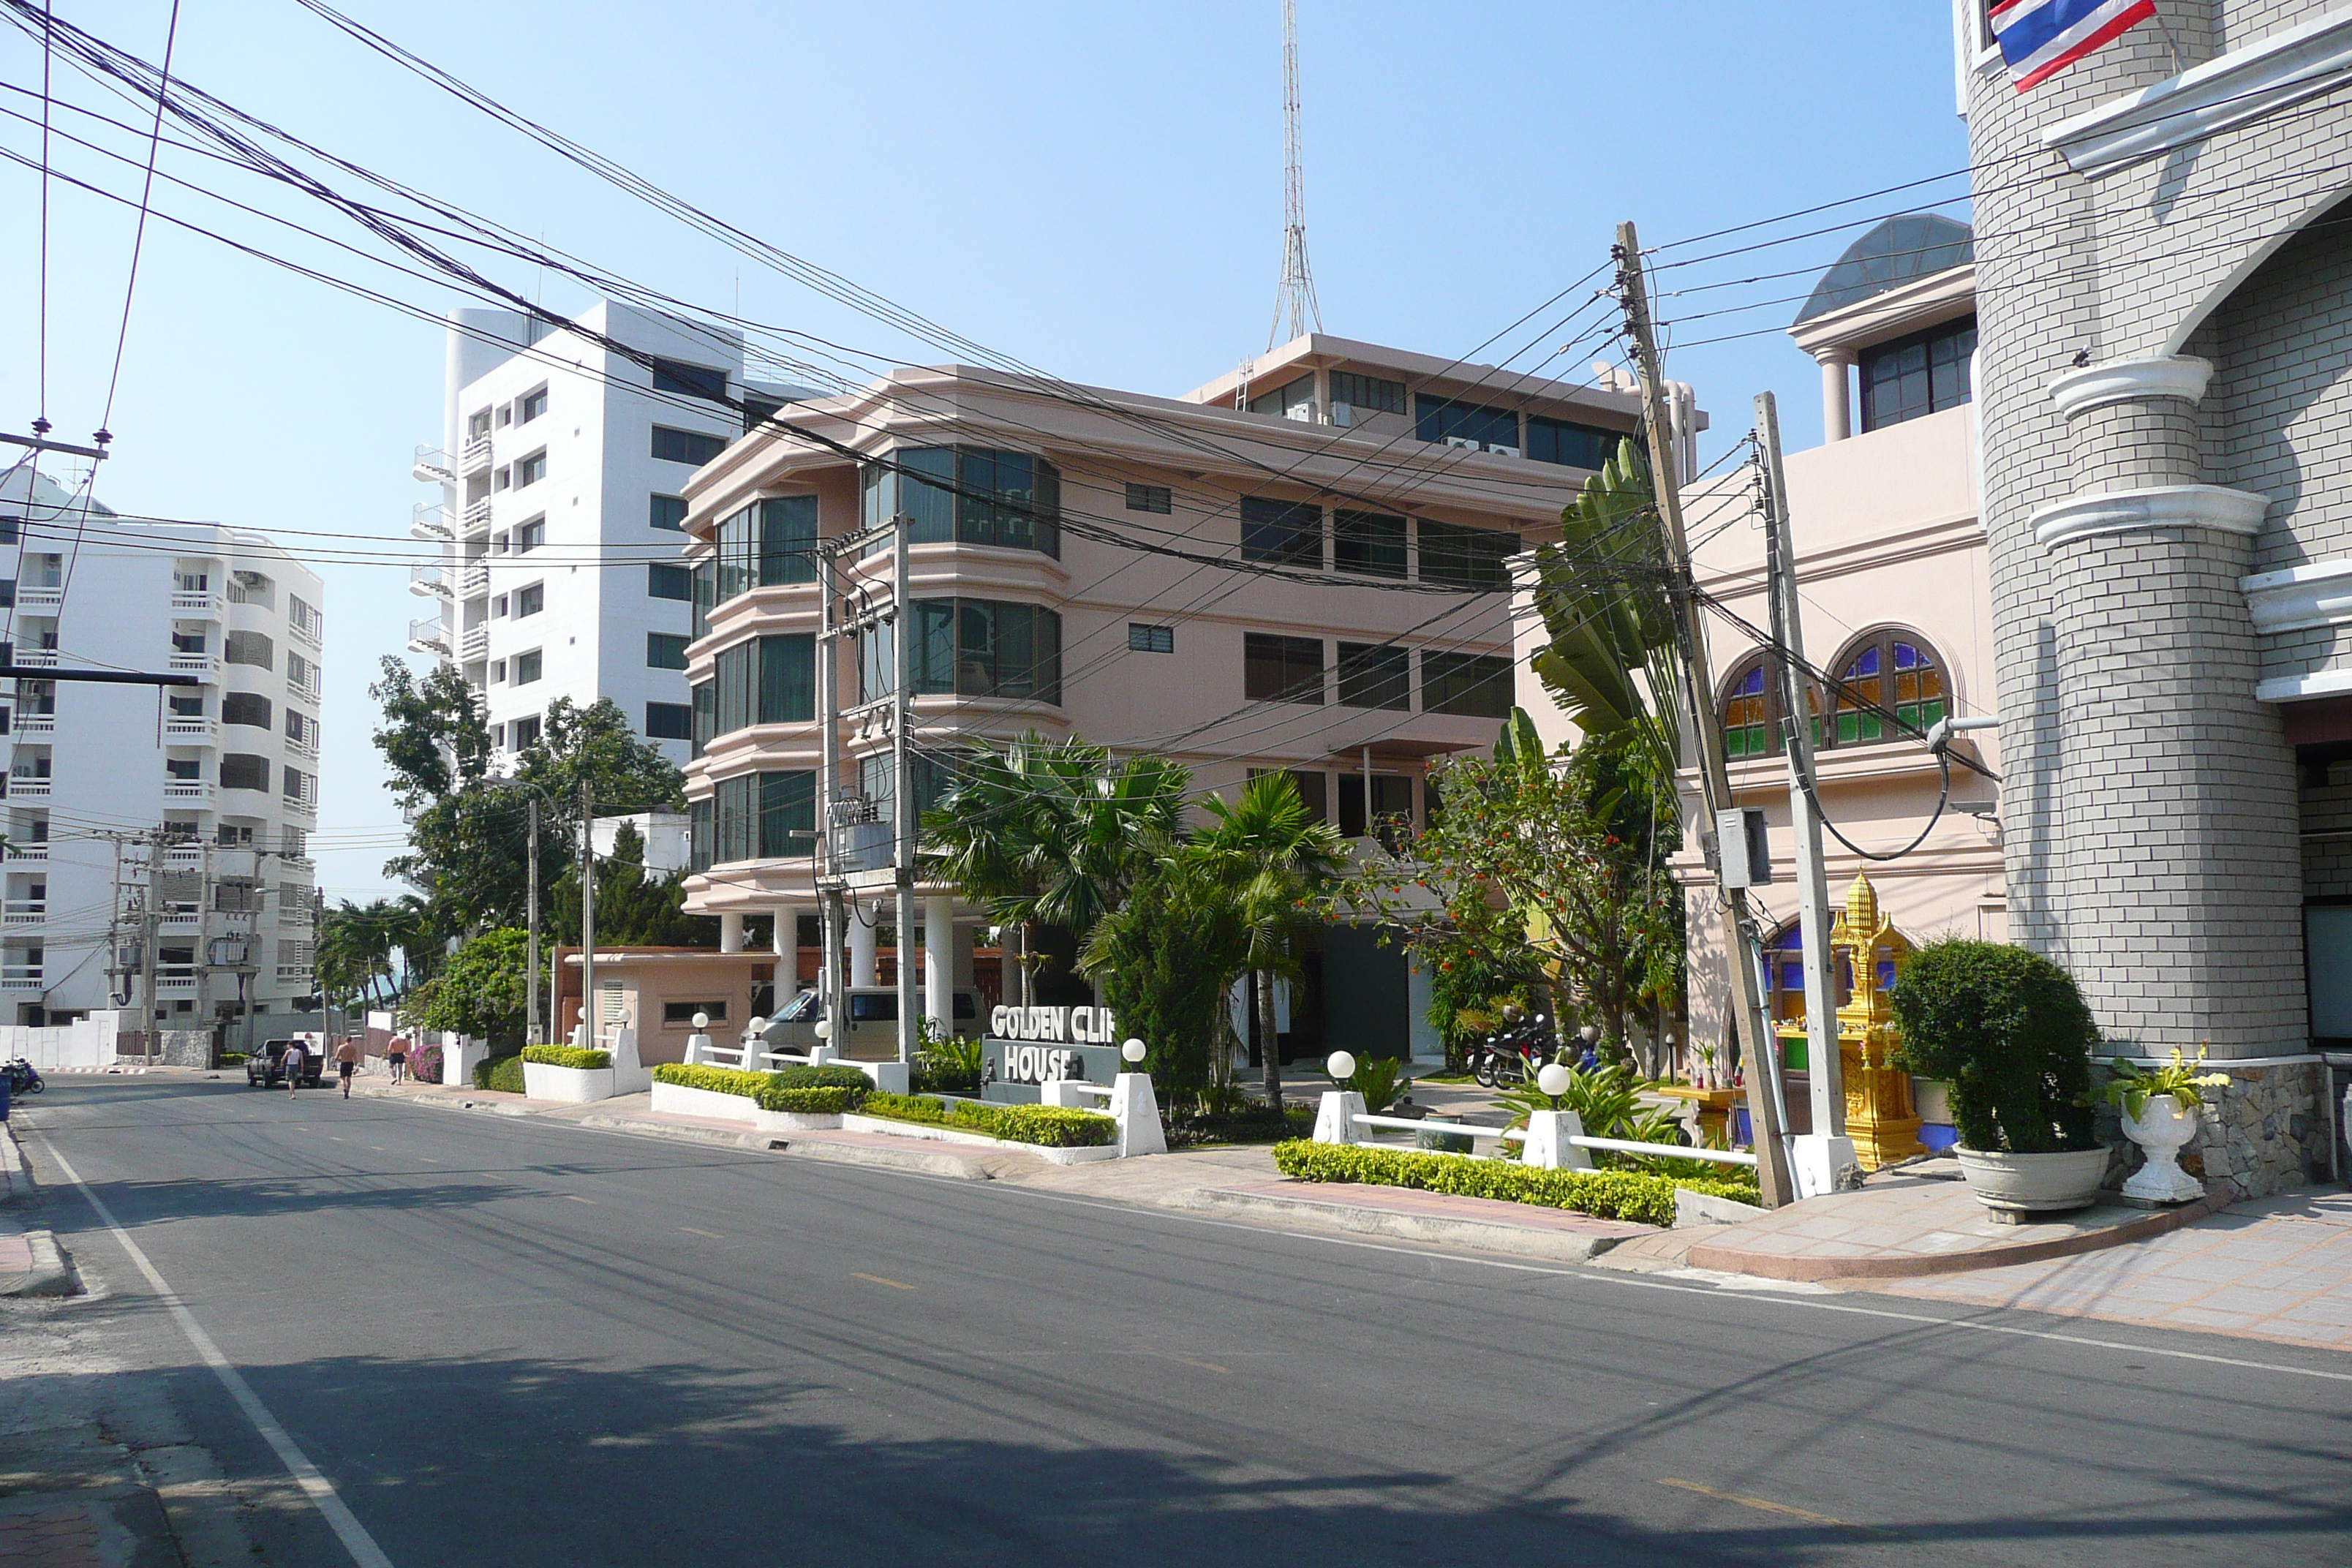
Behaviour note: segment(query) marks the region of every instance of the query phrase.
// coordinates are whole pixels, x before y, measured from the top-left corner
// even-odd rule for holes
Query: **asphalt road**
[[[39,1174],[60,1184],[47,1138],[114,1213],[267,1409],[399,1568],[449,1564],[1576,1563],[2342,1563],[2352,1560],[2352,1357],[2221,1337],[2162,1334],[2025,1313],[1976,1314],[1882,1297],[1720,1290],[1587,1269],[1506,1265],[1076,1201],[1005,1184],[952,1183],[385,1101],[250,1091],[239,1081],[59,1079],[18,1124]],[[167,1313],[141,1327],[184,1420],[234,1479],[282,1499],[253,1521],[262,1561],[331,1565],[352,1560]],[[79,1194],[52,1188],[46,1219],[120,1303],[154,1292]]]

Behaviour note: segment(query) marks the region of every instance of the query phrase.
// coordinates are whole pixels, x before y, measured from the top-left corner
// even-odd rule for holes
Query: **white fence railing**
[[[1475,1152],[1475,1140],[1521,1142],[1523,1164],[1549,1168],[1591,1169],[1591,1150],[1658,1157],[1690,1159],[1755,1168],[1759,1160],[1750,1152],[1586,1136],[1578,1112],[1564,1110],[1533,1112],[1525,1129],[1491,1127],[1474,1123],[1414,1119],[1366,1113],[1362,1097],[1354,1091],[1336,1090],[1323,1094],[1313,1138],[1322,1143],[1358,1144],[1374,1142],[1364,1134],[1374,1130],[1440,1134],[1474,1140],[1474,1152],[1445,1150],[1421,1151],[1465,1158],[1490,1158]]]

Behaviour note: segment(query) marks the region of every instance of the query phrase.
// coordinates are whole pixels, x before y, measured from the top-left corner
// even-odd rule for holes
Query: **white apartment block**
[[[578,316],[579,331],[516,311],[462,309],[448,318],[441,447],[418,448],[415,478],[439,486],[440,500],[415,507],[412,534],[445,545],[441,563],[413,569],[410,587],[435,609],[411,625],[409,648],[455,663],[484,699],[499,749],[518,752],[541,734],[546,710],[561,696],[582,707],[609,697],[676,763],[687,762],[691,731],[686,651],[690,616],[688,569],[679,561],[687,478],[743,433],[743,416],[718,397],[783,403],[801,390],[744,382],[740,338],[606,301]],[[612,350],[607,339],[655,359],[652,367]]]
[[[0,482],[0,557],[16,666],[194,675],[196,684],[179,688],[17,678],[7,712],[5,904],[0,906],[0,1001],[11,1024],[50,1024],[146,999],[142,956],[146,889],[156,891],[154,1002],[162,1028],[194,1028],[242,1015],[294,1013],[314,993],[315,872],[304,842],[317,816],[323,595],[320,578],[263,536],[218,525],[124,517],[16,470]],[[170,832],[151,885],[146,847],[159,829]]]

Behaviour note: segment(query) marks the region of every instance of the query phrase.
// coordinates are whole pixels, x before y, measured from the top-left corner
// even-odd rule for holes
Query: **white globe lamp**
[[[698,1032],[706,1030],[709,1021],[708,1014],[703,1012],[697,1012],[693,1016],[691,1021],[693,1028]]]
[[[818,1040],[829,1040],[832,1033],[831,1020],[821,1019],[814,1025],[813,1032]]]
[[[1556,1101],[1570,1087],[1570,1071],[1559,1062],[1553,1062],[1543,1067],[1537,1075],[1537,1085],[1540,1091]]]
[[[1326,1066],[1327,1075],[1335,1082],[1343,1082],[1352,1078],[1358,1068],[1357,1060],[1351,1053],[1343,1050],[1331,1053],[1328,1058]]]
[[[1132,1065],[1141,1064],[1147,1053],[1147,1047],[1139,1038],[1130,1038],[1125,1042],[1121,1048],[1121,1054],[1124,1060]]]

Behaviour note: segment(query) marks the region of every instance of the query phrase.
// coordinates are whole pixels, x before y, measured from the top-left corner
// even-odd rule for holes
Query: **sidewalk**
[[[74,1289],[74,1279],[68,1260],[47,1229],[29,1229],[10,1215],[26,1211],[38,1194],[9,1123],[0,1123],[0,1298],[66,1295]]]

